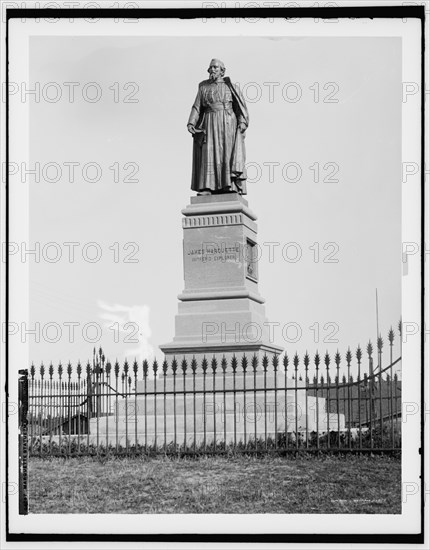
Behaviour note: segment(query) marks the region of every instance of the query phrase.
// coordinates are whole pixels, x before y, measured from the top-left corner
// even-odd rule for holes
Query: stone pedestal
[[[190,205],[183,210],[183,233],[184,290],[178,297],[180,301],[175,321],[175,335],[171,343],[160,346],[169,364],[174,356],[180,361],[184,356],[190,361],[194,355],[198,362],[205,356],[224,354],[229,361],[234,353],[239,357],[244,354],[251,358],[254,353],[261,359],[266,354],[271,359],[274,354],[280,354],[283,350],[270,341],[267,320],[265,316],[264,300],[258,292],[258,265],[256,216],[250,209],[246,200],[236,193],[192,197]]]

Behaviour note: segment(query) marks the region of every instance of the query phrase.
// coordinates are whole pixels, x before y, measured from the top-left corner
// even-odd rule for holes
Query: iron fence
[[[37,373],[33,364],[24,377],[28,390],[22,394],[27,396],[25,428],[30,456],[107,454],[186,454],[239,452],[258,453],[273,451],[284,453],[303,451],[392,452],[401,449],[401,381],[397,374],[401,360],[401,340],[399,357],[393,361],[394,330],[388,332],[389,354],[388,365],[384,367],[382,358],[384,345],[382,337],[377,338],[376,354],[370,341],[364,352],[359,346],[354,354],[349,348],[343,358],[338,351],[333,358],[327,353],[322,356],[317,352],[312,358],[307,352],[301,360],[297,354],[268,357],[233,356],[229,361],[223,356],[204,357],[199,363],[195,358],[174,358],[170,364],[147,361],[112,365],[105,357],[102,350],[94,351],[92,363],[53,367],[41,365]]]

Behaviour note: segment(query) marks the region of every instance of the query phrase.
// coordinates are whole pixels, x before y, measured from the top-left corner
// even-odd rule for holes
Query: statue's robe
[[[224,192],[235,191],[242,194],[246,194],[246,179],[244,134],[237,128],[241,122],[248,128],[249,118],[245,101],[238,87],[232,85],[227,77],[217,81],[207,80],[200,83],[198,91],[188,122],[196,128],[193,143],[193,150],[192,189],[197,192],[207,190],[214,192]]]

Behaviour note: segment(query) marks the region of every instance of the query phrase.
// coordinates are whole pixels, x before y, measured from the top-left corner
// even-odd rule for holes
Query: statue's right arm
[[[191,112],[188,121],[187,126],[188,130],[192,133],[194,133],[194,128],[198,121],[200,116],[201,104],[201,95],[200,86],[193,105],[191,109]]]

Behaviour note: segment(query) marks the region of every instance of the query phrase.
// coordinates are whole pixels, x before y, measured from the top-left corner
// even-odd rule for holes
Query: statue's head
[[[215,80],[219,78],[219,77],[223,77],[225,73],[225,67],[223,62],[218,59],[212,59],[209,66],[208,71],[209,75],[212,80]]]

